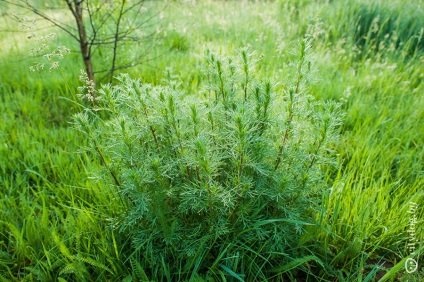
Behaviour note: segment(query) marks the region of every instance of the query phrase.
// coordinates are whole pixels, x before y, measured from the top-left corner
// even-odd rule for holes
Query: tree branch
[[[126,3],[126,0],[122,0],[119,15],[117,20],[115,34],[114,38],[113,55],[111,68],[111,72],[110,83],[112,82],[115,69],[116,60],[118,43],[119,39],[119,31],[121,20],[123,15],[123,11]]]
[[[70,31],[70,30],[74,29],[72,27],[62,22],[54,20],[54,19],[46,15],[41,12],[27,1],[24,2],[24,4],[15,3],[7,0],[0,0],[0,2],[3,2],[32,12],[35,14],[51,23],[68,34],[73,38],[78,41],[78,37]],[[69,0],[64,0],[67,1]]]

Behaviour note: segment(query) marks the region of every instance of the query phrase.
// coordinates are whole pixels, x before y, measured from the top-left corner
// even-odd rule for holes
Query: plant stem
[[[99,155],[102,162],[105,166],[108,171],[111,175],[114,180],[115,183],[119,188],[121,185],[117,178],[115,174],[110,168],[110,167],[107,163],[95,139],[96,138],[92,138],[92,139],[94,143],[95,149],[98,154]]]
[[[295,85],[294,91],[290,91],[290,99],[289,114],[287,123],[287,127],[285,131],[283,139],[278,152],[277,157],[275,164],[274,170],[277,170],[280,164],[281,160],[281,158],[284,146],[289,134],[289,132],[293,117],[295,99],[298,94],[299,94],[300,84],[303,76],[302,75],[302,67],[305,61],[306,44],[304,39],[301,43],[301,47],[299,57],[299,61],[297,67],[297,77]]]

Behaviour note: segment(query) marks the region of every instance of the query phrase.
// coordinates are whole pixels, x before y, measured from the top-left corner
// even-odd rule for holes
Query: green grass
[[[335,99],[344,101],[345,116],[340,143],[336,149],[341,166],[327,170],[328,191],[322,195],[321,212],[315,215],[319,225],[305,231],[298,247],[309,252],[311,256],[282,266],[280,270],[288,270],[286,281],[302,275],[310,281],[372,281],[387,274],[388,281],[414,279],[419,282],[423,275],[422,263],[415,274],[408,275],[399,263],[411,253],[407,249],[410,201],[417,203],[416,241],[423,242],[424,194],[424,149],[423,42],[419,37],[423,26],[421,1],[394,1],[372,4],[362,1],[196,1],[172,2],[162,12],[163,18],[150,56],[155,59],[128,71],[132,76],[154,84],[161,84],[167,67],[179,74],[184,90],[196,94],[204,83],[202,72],[203,57],[207,49],[226,55],[246,46],[264,56],[258,67],[258,76],[287,81],[293,56],[290,52],[294,43],[303,33],[314,31],[308,26],[321,22],[324,33],[317,36],[312,53],[315,71],[315,81],[309,92],[320,100]],[[71,126],[71,116],[80,108],[76,103],[79,70],[83,64],[77,54],[71,54],[62,61],[59,72],[30,73],[28,68],[35,60],[27,55],[31,44],[22,33],[15,34],[2,32],[0,36],[0,158],[0,281],[55,281],[60,278],[69,281],[144,281],[144,271],[125,234],[114,228],[111,219],[119,216],[126,208],[113,188],[91,177],[93,168],[100,164],[99,158],[82,149],[88,142]],[[222,267],[217,280],[235,281],[244,276]],[[54,43],[77,49],[76,45],[64,35],[59,35]],[[12,22],[3,13],[0,28],[13,28]],[[378,29],[369,29],[376,17],[380,16]],[[166,275],[169,268],[165,265],[159,276]],[[221,253],[230,259],[231,251]]]

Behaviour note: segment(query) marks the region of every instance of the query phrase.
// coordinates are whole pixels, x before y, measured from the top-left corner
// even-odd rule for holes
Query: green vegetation
[[[104,86],[97,92],[99,107],[85,109],[75,117],[76,126],[90,142],[91,153],[100,157],[103,169],[96,174],[97,178],[112,185],[127,204],[129,211],[116,222],[117,228],[128,234],[143,269],[161,280],[188,280],[198,276],[219,278],[224,274],[258,280],[282,276],[278,267],[297,258],[300,247],[296,247],[302,233],[303,225],[310,225],[317,211],[316,207],[325,188],[322,168],[333,163],[331,151],[337,139],[337,130],[340,123],[339,104],[332,102],[316,102],[304,92],[304,85],[308,72],[306,53],[310,46],[306,39],[301,42],[297,66],[296,80],[286,86],[283,96],[277,92],[278,86],[267,80],[255,81],[254,55],[243,49],[237,57],[220,57],[213,53],[208,55],[208,88],[203,99],[199,94],[185,95],[178,89],[175,79],[166,87],[143,84],[124,75],[117,78],[119,82],[117,86]]]
[[[174,1],[158,7],[150,3],[149,9],[158,11],[159,23],[148,61],[115,80],[116,86],[105,86],[98,94],[95,108],[77,97],[82,60],[74,52],[66,56],[55,71],[29,72],[29,67],[42,59],[28,56],[33,43],[24,32],[0,32],[0,79],[0,281],[146,281],[171,280],[250,281],[270,279],[285,281],[420,281],[424,277],[419,248],[424,239],[424,146],[423,47],[424,13],[421,1],[348,1]],[[317,146],[323,119],[333,106],[339,103],[344,116],[324,147]],[[293,194],[282,192],[280,203],[276,201],[283,176],[296,187],[304,187],[301,195],[292,202]],[[17,29],[11,17],[15,9],[1,4],[0,29]],[[58,33],[51,46],[65,46],[73,50],[79,49],[66,35]],[[290,109],[290,93],[298,95],[293,122],[293,128],[286,125]],[[405,271],[405,261],[411,255],[420,263],[416,272],[410,274]],[[284,149],[278,166],[279,147],[287,129],[291,128],[288,150]],[[299,44],[306,35],[314,46],[304,54],[305,66],[298,52],[307,46]],[[242,49],[256,52],[249,58],[248,71],[244,71]],[[136,120],[143,108],[152,114],[152,119]],[[415,255],[410,248],[411,228],[415,230]],[[215,194],[204,193],[210,183],[216,184]],[[78,120],[87,126],[82,134],[74,123]],[[245,169],[238,162],[243,154],[247,156]],[[170,194],[163,191],[175,182],[186,184],[173,186]],[[152,129],[160,140],[156,149]],[[244,104],[244,85],[250,94]],[[139,147],[143,135],[150,141]],[[296,172],[305,172],[305,178],[296,178]],[[269,116],[259,115],[269,106]],[[145,95],[139,101],[136,89]],[[218,70],[217,60],[221,60],[222,70]],[[294,91],[297,80],[301,91]],[[219,73],[226,76],[222,85]],[[134,186],[145,189],[142,195]],[[145,213],[151,206],[155,213]],[[311,170],[304,168],[312,162]],[[254,194],[256,188],[264,193]],[[411,225],[414,215],[418,221]]]

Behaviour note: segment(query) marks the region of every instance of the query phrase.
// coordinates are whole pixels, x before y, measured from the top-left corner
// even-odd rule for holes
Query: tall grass
[[[329,9],[323,13],[324,21],[329,23],[329,31],[328,36],[330,41],[336,41],[343,36],[346,40],[344,47],[348,53],[356,54],[351,58],[366,59],[383,55],[391,55],[397,56],[401,59],[415,59],[424,51],[424,19],[424,12],[423,7],[415,3],[394,2],[390,3],[383,1],[339,1],[330,5],[339,7],[336,9]],[[349,9],[342,9],[343,6]]]

